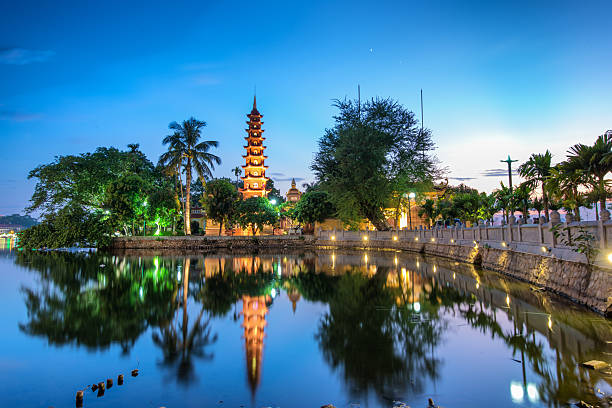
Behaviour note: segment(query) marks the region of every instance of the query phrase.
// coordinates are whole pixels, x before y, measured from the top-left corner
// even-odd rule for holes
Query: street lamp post
[[[414,192],[410,192],[408,195],[409,201],[408,211],[409,225],[410,230],[412,230],[412,225],[411,208],[411,200],[416,197]]]
[[[513,162],[517,162],[519,160],[512,160],[509,154],[506,160],[500,160],[500,162],[502,162],[507,163],[508,167],[509,187],[511,195],[512,193],[512,170],[511,166]],[[512,207],[510,210],[511,215],[514,216],[514,212]]]

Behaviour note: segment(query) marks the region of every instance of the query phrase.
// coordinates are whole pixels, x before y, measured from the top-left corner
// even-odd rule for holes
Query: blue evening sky
[[[559,162],[570,145],[579,142],[591,143],[597,135],[612,127],[612,2],[529,1],[523,2],[350,1],[148,2],[3,1],[0,8],[0,158],[3,168],[0,178],[0,214],[23,211],[33,190],[34,182],[25,180],[30,169],[59,155],[79,153],[110,145],[123,148],[129,143],[137,143],[154,162],[163,150],[161,143],[169,122],[194,116],[208,122],[204,137],[221,142],[217,152],[223,160],[214,175],[229,176],[233,167],[242,164],[245,113],[250,111],[255,85],[260,111],[264,114],[269,172],[284,193],[291,177],[312,181],[309,167],[318,139],[332,122],[332,99],[355,96],[360,83],[363,97],[393,97],[419,114],[419,89],[424,89],[425,125],[433,131],[438,156],[449,169],[452,184],[461,179],[482,190],[491,191],[505,178],[483,174],[505,166],[498,162],[509,154],[520,160],[549,147]]]

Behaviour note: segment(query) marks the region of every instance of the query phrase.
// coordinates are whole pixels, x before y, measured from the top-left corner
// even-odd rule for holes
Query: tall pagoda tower
[[[250,119],[246,123],[250,126],[246,130],[249,136],[245,137],[247,143],[246,148],[246,155],[242,155],[246,162],[242,167],[244,170],[244,176],[240,178],[243,180],[243,188],[239,190],[244,200],[252,197],[267,197],[268,191],[266,188],[266,184],[269,179],[264,175],[268,166],[265,166],[264,162],[267,157],[263,154],[266,147],[262,145],[265,139],[262,135],[264,131],[260,128],[263,123],[261,120],[262,116],[257,109],[256,102],[256,96],[254,96],[253,107],[252,111],[246,116]]]

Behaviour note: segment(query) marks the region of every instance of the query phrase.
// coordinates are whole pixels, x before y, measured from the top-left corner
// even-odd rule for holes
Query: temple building
[[[243,199],[247,199],[253,197],[267,197],[268,191],[266,185],[268,179],[265,174],[267,167],[264,163],[267,156],[264,155],[265,146],[262,145],[265,139],[262,135],[263,131],[261,127],[263,123],[261,120],[262,116],[257,109],[256,102],[256,96],[254,96],[253,107],[251,113],[246,115],[249,119],[246,139],[247,143],[245,147],[247,155],[242,155],[246,162],[242,167],[244,171],[244,176],[240,178],[243,180],[243,186],[240,190]]]
[[[300,198],[302,194],[296,187],[296,183],[294,177],[292,180],[291,187],[288,191],[286,195],[286,198],[288,202],[290,202],[294,203],[300,200]]]

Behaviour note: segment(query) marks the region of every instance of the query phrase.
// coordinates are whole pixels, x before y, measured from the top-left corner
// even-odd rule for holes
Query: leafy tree
[[[564,207],[568,208],[571,213],[573,211],[576,220],[580,220],[580,214],[579,207],[586,204],[585,195],[580,192],[580,187],[588,182],[588,175],[579,166],[577,162],[569,160],[558,164],[551,170],[551,175],[549,181],[549,188],[554,198],[563,202]]]
[[[145,191],[147,188],[143,179],[137,175],[133,174],[128,174],[115,181],[110,183],[106,190],[104,204],[104,208],[110,212],[114,221],[122,227],[127,235],[128,229],[131,225],[132,234],[135,234],[134,228],[134,224],[139,216],[143,214],[148,203]]]
[[[268,196],[267,196],[270,201],[272,200],[276,200],[276,203],[280,205],[284,203],[285,199],[279,189],[275,187],[274,180],[270,179],[266,182],[266,187],[269,191]]]
[[[19,246],[26,249],[36,249],[47,248],[51,249],[73,247],[77,245],[84,247],[106,247],[110,242],[110,235],[113,229],[102,212],[91,213],[76,205],[71,205],[63,208],[53,214],[48,214],[41,223],[19,232]]]
[[[332,204],[328,193],[324,191],[312,191],[302,195],[295,207],[293,214],[293,218],[301,224],[313,224],[316,222],[322,222],[326,219],[334,216],[336,212],[333,204]]]
[[[494,193],[488,194],[484,193],[480,193],[480,206],[478,210],[478,218],[485,220],[493,221],[493,216],[498,210],[495,204],[496,202],[496,198]]]
[[[311,166],[319,183],[329,193],[331,202],[335,205],[340,219],[347,224],[355,224],[366,218],[372,222],[378,230],[385,230],[389,228],[385,219],[384,209],[389,204],[392,194],[407,183],[422,182],[435,178],[439,174],[436,158],[429,153],[434,149],[429,130],[421,131],[413,114],[398,103],[390,99],[373,99],[363,104],[345,100],[336,100],[334,106],[340,111],[335,117],[334,127],[326,130],[325,134],[319,141],[319,149]]]
[[[532,154],[527,162],[523,163],[518,169],[519,174],[535,189],[539,185],[541,187],[545,216],[547,221],[549,221],[549,199],[548,195],[549,185],[549,181],[551,174],[552,167],[551,165],[552,155],[548,149],[544,154]]]
[[[192,176],[194,169],[199,178],[206,179],[212,178],[212,171],[215,165],[221,164],[221,159],[208,151],[213,147],[218,147],[218,141],[200,141],[202,129],[206,126],[206,122],[198,120],[192,117],[181,124],[174,122],[170,123],[169,128],[175,132],[165,137],[162,143],[168,146],[168,151],[162,154],[159,160],[159,164],[169,172],[175,174],[181,180],[181,169],[185,169],[185,201],[184,216],[185,234],[191,235],[190,222],[191,192]]]
[[[37,179],[34,193],[30,199],[31,205],[27,208],[28,212],[39,211],[44,215],[52,214],[69,205],[76,206],[93,210],[102,208],[105,196],[105,190],[110,183],[128,174],[136,174],[146,181],[151,181],[155,177],[153,164],[138,150],[126,152],[113,148],[98,147],[94,153],[86,153],[79,155],[58,156],[52,163],[38,166],[28,174],[28,179]]]
[[[222,229],[224,222],[229,224],[234,217],[236,210],[238,197],[238,193],[234,185],[225,179],[215,179],[207,183],[205,187],[205,192],[202,198],[202,203],[208,218],[212,219],[219,223],[219,235],[221,235]]]
[[[432,199],[426,199],[423,203],[418,210],[418,216],[425,219],[427,224],[430,226],[435,218],[435,201]]]
[[[277,212],[269,202],[267,198],[261,197],[252,197],[239,202],[237,209],[237,221],[242,228],[251,228],[252,234],[256,235],[258,231],[262,231],[265,225],[274,225],[278,220],[278,216]]]
[[[160,233],[162,228],[166,228],[172,225],[173,227],[173,233],[176,220],[176,216],[179,210],[180,206],[176,198],[175,191],[169,186],[165,185],[158,188],[149,196],[149,219],[153,221],[157,226],[157,230],[156,234]]]

